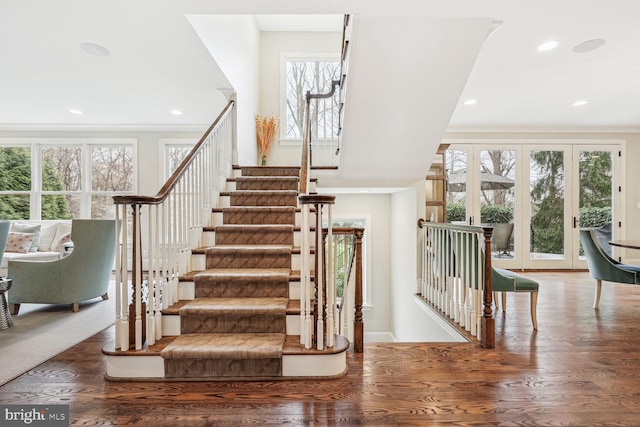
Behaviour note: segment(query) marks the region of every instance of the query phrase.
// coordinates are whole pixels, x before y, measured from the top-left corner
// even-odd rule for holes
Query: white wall
[[[247,15],[218,15],[214,16],[202,15],[191,15],[187,18],[201,37],[203,42],[233,87],[237,95],[237,116],[238,124],[237,133],[238,155],[238,163],[242,165],[255,165],[257,161],[257,146],[255,130],[255,117],[259,112],[260,34],[253,16]]]
[[[418,233],[417,219],[424,216],[424,204],[417,203],[421,198],[417,194],[424,192],[424,181],[418,181],[414,186],[392,194],[391,199],[391,258],[390,308],[391,318],[391,331],[397,342],[446,342],[454,340],[451,334],[451,328],[443,328],[437,316],[429,315],[429,309],[422,308],[416,301],[415,296],[417,289]]]
[[[365,269],[364,273],[366,284],[370,291],[371,299],[363,310],[365,337],[375,335],[389,335],[390,329],[390,287],[391,283],[390,270],[390,233],[391,228],[390,205],[390,194],[338,194],[333,209],[333,218],[368,218],[369,222],[365,231],[364,242],[366,249]]]
[[[424,182],[419,182],[413,187],[391,194],[337,194],[334,209],[334,217],[368,217],[370,221],[365,231],[365,242],[367,253],[365,279],[371,294],[369,303],[363,308],[364,318],[365,341],[445,342],[454,340],[450,334],[451,328],[444,329],[436,316],[430,315],[417,304],[414,297],[417,287],[417,219],[420,215],[419,191],[420,186],[424,186]]]
[[[261,40],[260,105],[260,115],[264,117],[278,116],[283,123],[284,117],[280,109],[280,97],[283,90],[281,79],[281,54],[332,54],[338,56],[340,55],[342,33],[312,32],[303,33],[297,32],[263,32]],[[286,144],[276,140],[268,156],[268,164],[279,165],[300,165],[301,148],[300,144]]]

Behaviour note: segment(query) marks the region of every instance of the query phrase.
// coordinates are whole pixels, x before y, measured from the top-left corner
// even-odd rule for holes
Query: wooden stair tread
[[[183,305],[180,310],[181,315],[185,313],[200,314],[213,311],[220,312],[231,312],[235,314],[260,312],[277,311],[286,312],[288,298],[265,298],[243,297],[237,298],[198,298],[190,301]]]
[[[163,315],[179,315],[180,309],[191,300],[182,300],[177,303],[161,311]],[[300,301],[298,300],[289,299],[287,303],[286,312],[287,315],[296,315],[300,313]],[[312,311],[313,313],[313,306]]]
[[[339,353],[348,350],[350,343],[344,336],[338,335],[334,335],[334,347],[318,350],[314,348],[305,350],[304,345],[300,344],[300,339],[299,335],[286,335],[282,351],[284,356],[289,355],[331,354]],[[115,350],[115,345],[113,342],[108,344],[103,347],[102,352],[104,355],[111,356],[123,355],[132,356],[160,356],[161,351],[179,337],[176,336],[167,336],[157,340],[155,344],[151,346],[146,345],[142,350],[127,350],[125,351]]]
[[[224,191],[220,192],[220,196],[229,196],[233,194],[238,194],[242,195],[253,194],[257,195],[262,194],[262,195],[266,194],[283,195],[298,195],[298,190],[234,190],[232,191]]]
[[[184,274],[179,277],[179,281],[184,282],[192,282],[196,274],[201,273],[208,270],[201,270],[199,271],[192,271]],[[295,282],[300,280],[301,275],[299,270],[288,270],[286,271],[290,271],[289,276],[289,281]],[[314,271],[311,271],[311,277],[313,281],[314,275]],[[210,270],[216,270],[215,268]]]
[[[231,276],[235,277],[239,276],[260,277],[266,276],[273,277],[283,277],[290,278],[290,269],[282,268],[252,268],[248,269],[234,268],[214,268],[196,272],[194,272],[193,277],[198,276],[222,276],[227,277]]]
[[[286,335],[278,333],[238,333],[234,334],[206,333],[182,334],[163,349],[160,354],[164,359],[187,358],[201,359],[214,358],[243,359],[276,358],[281,357]]]
[[[293,231],[295,227],[289,224],[222,224],[214,227],[215,231],[223,230],[258,230],[263,229],[278,230],[282,230]]]

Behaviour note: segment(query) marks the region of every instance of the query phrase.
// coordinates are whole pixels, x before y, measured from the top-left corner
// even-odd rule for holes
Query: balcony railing
[[[491,244],[492,228],[435,223],[430,223],[420,220],[418,224],[421,229],[421,257],[419,286],[418,293],[420,298],[436,309],[453,324],[462,328],[478,340],[483,347],[490,348],[495,347],[495,327],[492,312],[492,276],[491,257],[484,254],[491,254]]]

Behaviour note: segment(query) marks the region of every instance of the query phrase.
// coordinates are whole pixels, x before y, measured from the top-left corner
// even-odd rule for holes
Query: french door
[[[452,144],[447,153],[448,194],[447,213],[448,221],[477,225],[491,225],[494,229],[492,244],[492,264],[505,268],[566,269],[587,268],[580,245],[578,231],[580,227],[601,227],[605,236],[618,236],[620,220],[616,214],[620,211],[620,174],[616,172],[620,166],[620,144],[541,144],[501,143],[473,144]]]

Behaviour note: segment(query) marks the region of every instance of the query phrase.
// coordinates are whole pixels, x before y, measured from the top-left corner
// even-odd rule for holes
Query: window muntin
[[[283,111],[284,121],[281,125],[281,137],[287,139],[301,139],[303,134],[305,98],[307,91],[316,94],[328,93],[331,89],[332,81],[339,78],[340,62],[336,59],[284,58],[284,84],[285,90]],[[317,127],[314,131],[318,139],[328,139],[332,138],[331,132],[338,129],[339,109],[337,96],[323,102],[311,103],[311,114]]]

